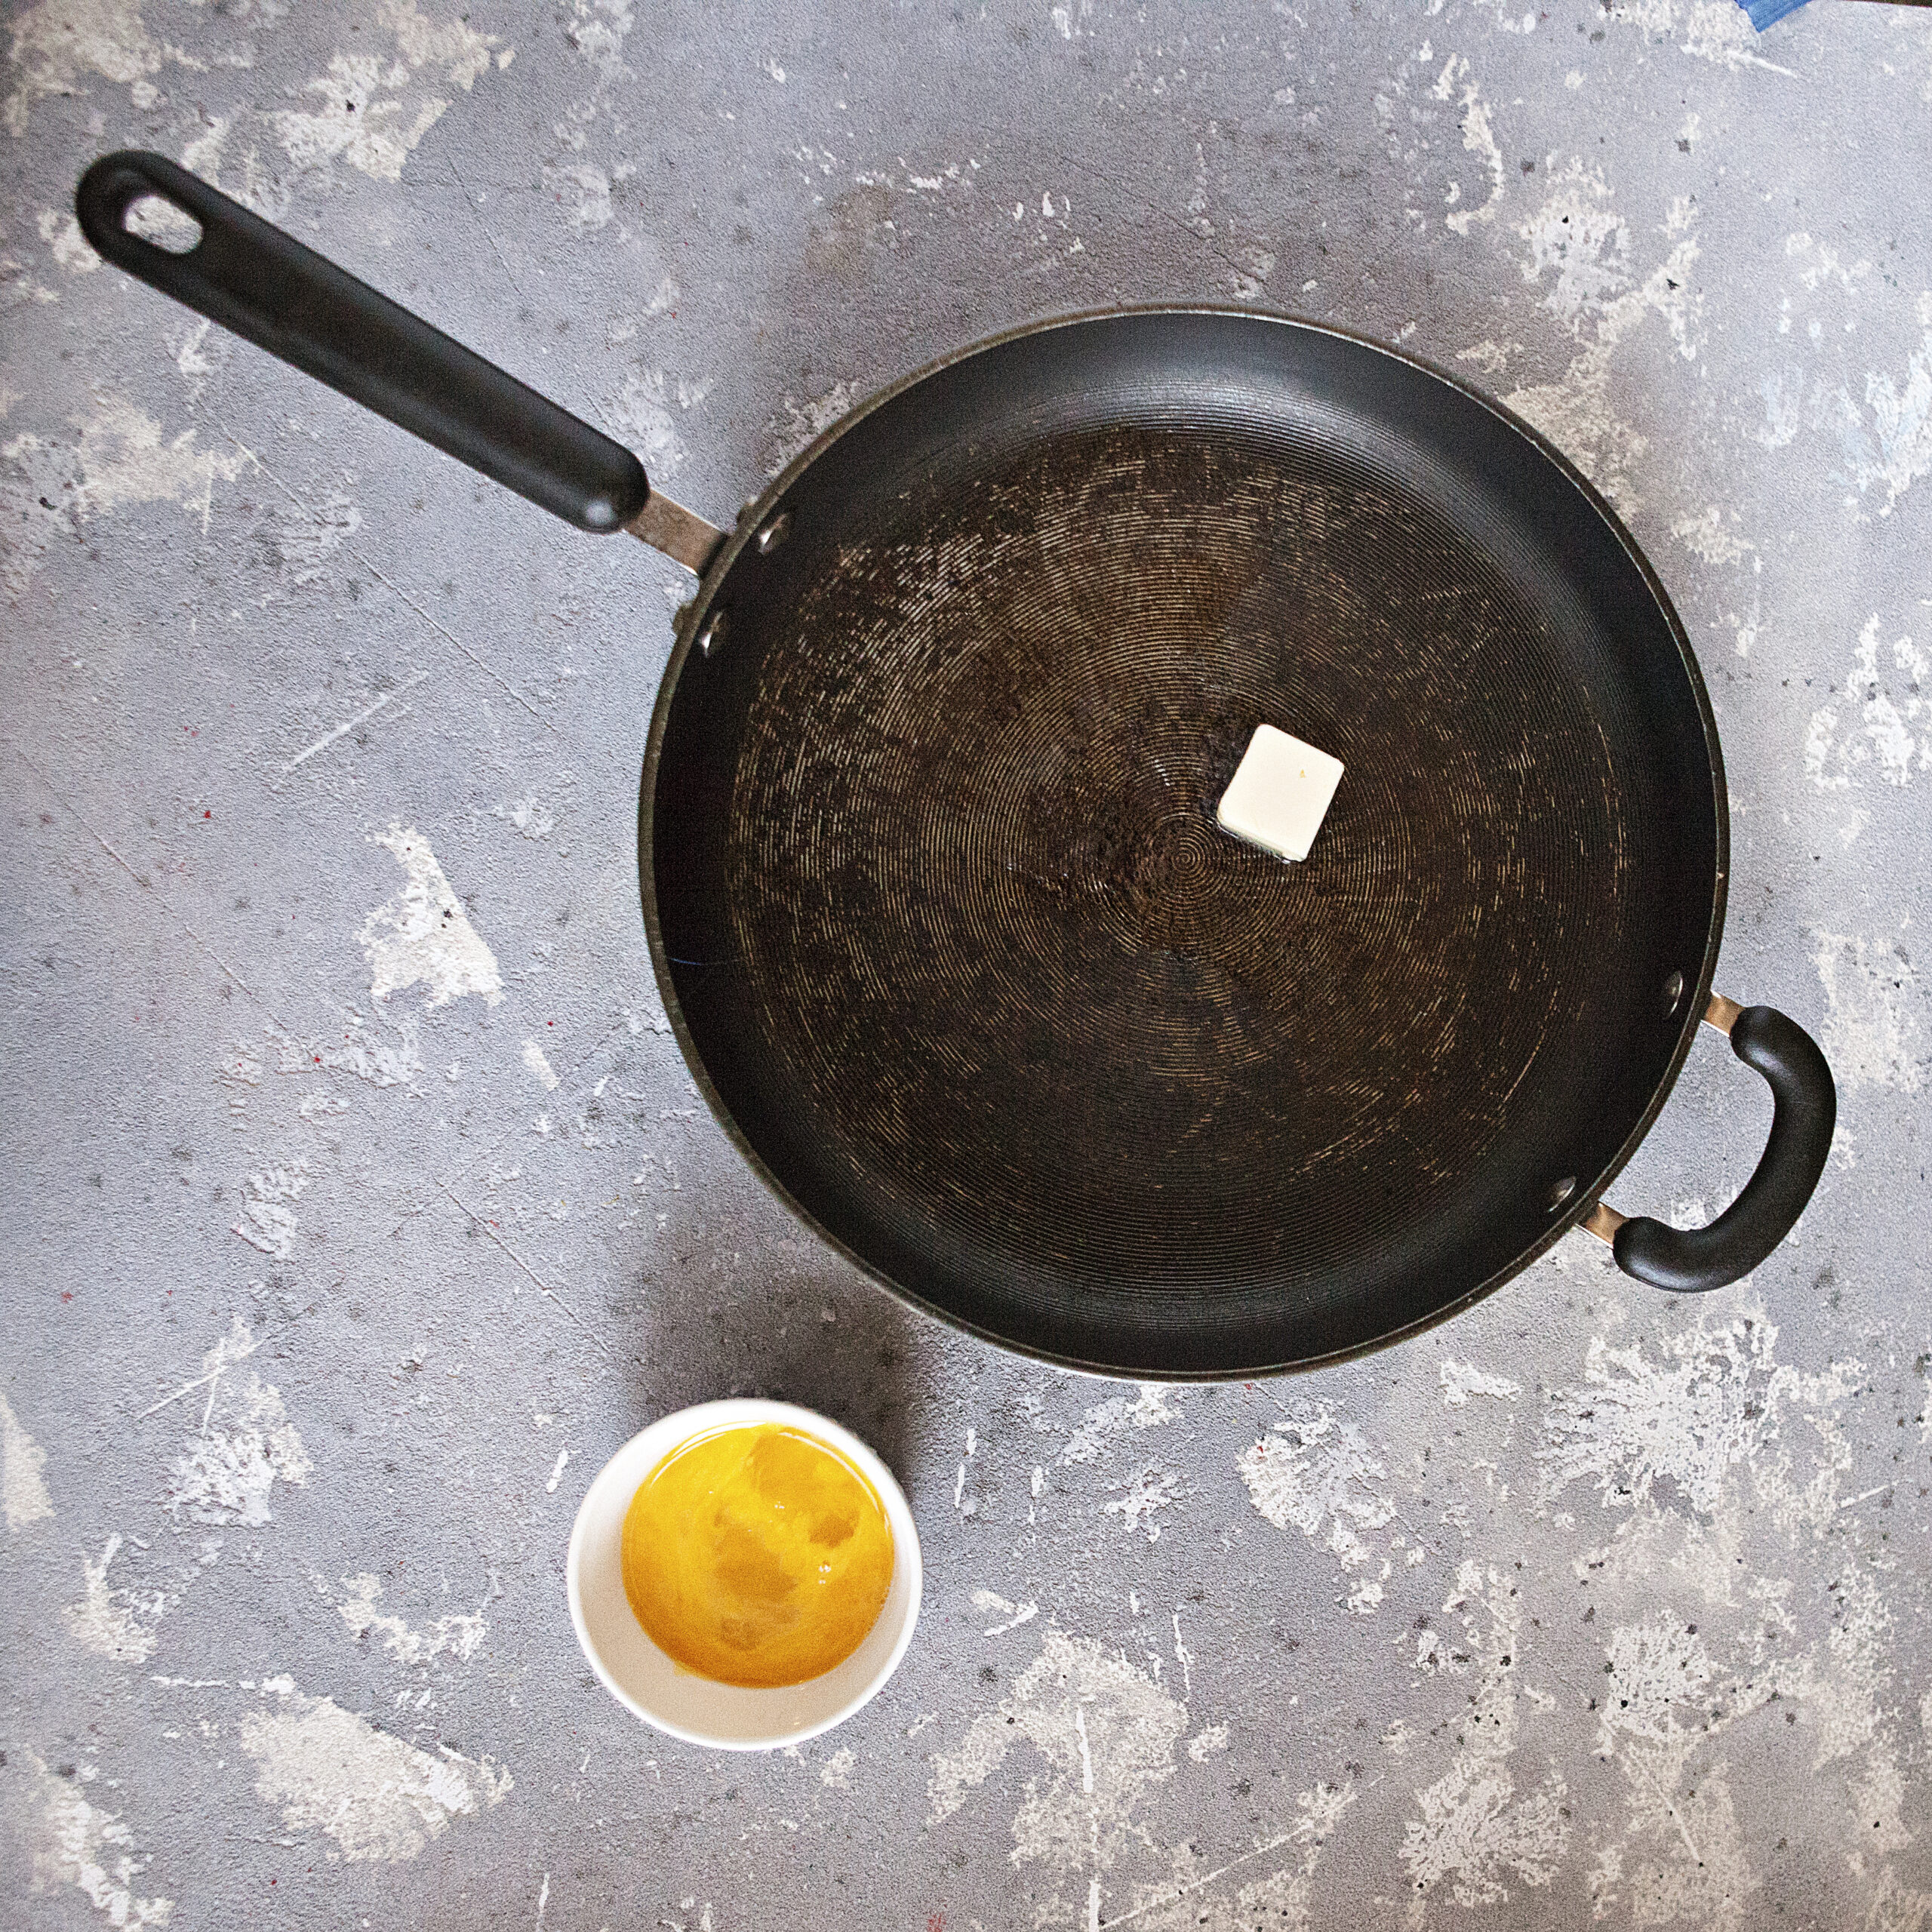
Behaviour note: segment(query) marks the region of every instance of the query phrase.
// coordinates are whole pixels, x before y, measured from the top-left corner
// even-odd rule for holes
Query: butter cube
[[[1345,771],[1340,761],[1287,734],[1264,723],[1258,727],[1217,808],[1217,822],[1223,829],[1287,859],[1297,862],[1306,858]]]

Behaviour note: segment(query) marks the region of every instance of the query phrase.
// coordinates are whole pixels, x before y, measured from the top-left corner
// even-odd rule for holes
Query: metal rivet
[[[701,654],[707,657],[712,654],[714,648],[723,641],[728,632],[728,615],[724,611],[719,611],[712,614],[698,632],[696,639],[697,647]]]
[[[755,540],[755,546],[760,555],[769,555],[781,545],[789,534],[792,521],[791,512],[788,510],[781,512],[758,531]]]
[[[1680,971],[1672,973],[1665,982],[1662,991],[1665,1011],[1669,1014],[1675,1014],[1684,997],[1686,988],[1685,977]]]
[[[1561,1208],[1575,1193],[1577,1186],[1577,1177],[1569,1176],[1558,1180],[1551,1186],[1546,1196],[1546,1210],[1553,1212]]]

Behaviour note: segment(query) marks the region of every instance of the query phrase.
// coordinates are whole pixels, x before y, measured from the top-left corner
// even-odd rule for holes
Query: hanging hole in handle
[[[186,256],[198,247],[204,235],[202,225],[192,215],[160,195],[150,193],[140,196],[127,208],[122,223],[127,231],[172,256]]]

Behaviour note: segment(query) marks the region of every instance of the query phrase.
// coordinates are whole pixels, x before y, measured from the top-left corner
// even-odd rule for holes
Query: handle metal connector
[[[1609,1246],[1613,1244],[1617,1231],[1629,1218],[1600,1200],[1579,1225],[1582,1230]]]
[[[1703,1017],[1703,1023],[1728,1035],[1734,1023],[1744,1009],[1740,1004],[1723,995],[1713,994]]]
[[[701,577],[724,541],[727,533],[654,488],[643,508],[623,526],[626,531]]]

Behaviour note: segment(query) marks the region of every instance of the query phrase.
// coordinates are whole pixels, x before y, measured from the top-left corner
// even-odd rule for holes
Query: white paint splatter
[[[1886,487],[1886,498],[1877,514],[1890,517],[1900,499],[1921,476],[1932,473],[1932,293],[1918,297],[1918,318],[1924,326],[1924,346],[1915,350],[1905,366],[1905,383],[1900,384],[1883,371],[1872,371],[1864,380],[1864,405],[1873,414],[1869,426],[1861,415],[1848,415],[1841,426],[1851,475],[1861,494],[1879,483]]]
[[[433,1755],[389,1735],[328,1699],[304,1697],[286,1676],[263,1684],[263,1694],[277,1700],[273,1709],[244,1712],[236,1735],[257,1767],[255,1789],[263,1800],[280,1807],[285,1825],[293,1832],[320,1830],[334,1840],[346,1860],[400,1862],[414,1857],[457,1819],[497,1804],[513,1788],[510,1774],[488,1758],[473,1761],[445,1746]]]
[[[1457,95],[1463,146],[1478,157],[1488,177],[1488,192],[1484,202],[1476,207],[1456,208],[1444,217],[1445,225],[1460,235],[1467,237],[1472,225],[1493,220],[1505,192],[1506,169],[1492,125],[1489,105],[1482,101],[1466,58],[1451,54],[1431,90],[1435,99],[1446,102]],[[1452,183],[1449,197],[1452,202],[1460,200],[1460,183]]]
[[[38,226],[42,241],[50,247],[56,265],[71,273],[90,273],[100,266],[101,260],[81,232],[76,217],[70,212],[45,210],[39,216]]]
[[[1753,1454],[1766,1435],[1771,1332],[1762,1323],[1740,1319],[1712,1334],[1701,1323],[1684,1335],[1663,1338],[1662,1365],[1653,1365],[1640,1343],[1617,1349],[1592,1337],[1586,1364],[1586,1387],[1552,1392],[1545,1425],[1543,1494],[1548,1501],[1575,1481],[1595,1481],[1604,1507],[1647,1503],[1658,1481],[1669,1481],[1693,1509],[1712,1510],[1727,1471]]]
[[[226,140],[233,122],[231,116],[210,115],[195,137],[183,146],[180,165],[212,184],[218,186],[220,165]]]
[[[165,1487],[164,1501],[171,1512],[200,1523],[258,1527],[272,1521],[268,1499],[275,1481],[305,1484],[312,1466],[277,1389],[250,1371],[237,1378],[229,1372],[257,1346],[238,1317],[226,1335],[204,1355],[202,1377],[209,1389],[199,1432],[174,1461]]]
[[[839,1790],[848,1790],[851,1788],[853,1770],[857,1761],[854,1752],[849,1748],[841,1748],[829,1758],[821,1769],[820,1782],[826,1788]]]
[[[534,840],[543,840],[555,828],[555,814],[540,803],[534,791],[528,791],[521,798],[504,801],[492,808],[492,815],[504,820],[525,838]]]
[[[1907,635],[1895,638],[1890,653],[1892,670],[1880,669],[1880,618],[1875,612],[1862,628],[1842,691],[1810,714],[1804,755],[1804,775],[1820,791],[1846,790],[1871,767],[1883,782],[1901,788],[1909,783],[1913,771],[1932,766],[1932,731],[1918,737],[1911,728],[1932,713],[1925,688],[1932,663]],[[1850,709],[1856,721],[1840,736],[1841,706]]]
[[[82,1601],[64,1607],[62,1619],[70,1636],[84,1648],[99,1656],[122,1663],[143,1661],[152,1654],[158,1641],[154,1626],[166,1609],[164,1594],[158,1589],[108,1587],[107,1574],[122,1544],[118,1533],[110,1535],[97,1561],[82,1561],[85,1594]]]
[[[1905,1795],[1900,1746],[1886,1706],[1895,1675],[1896,1632],[1872,1575],[1849,1567],[1826,1586],[1834,1614],[1823,1647],[1778,1656],[1771,1642],[1796,1628],[1785,1605],[1790,1581],[1758,1579],[1749,1592],[1758,1611],[1737,1672],[1721,1672],[1697,1629],[1666,1609],[1611,1632],[1606,1649],[1607,1694],[1600,1703],[1598,1754],[1622,1765],[1629,1807],[1627,1829],[1604,1848],[1589,1881],[1597,1916],[1611,1910],[1627,1881],[1644,1922],[1686,1921],[1733,1929],[1748,1923],[1743,1901],[1758,1884],[1733,1808],[1724,1762],[1707,1756],[1725,1731],[1777,1699],[1792,1717],[1809,1716],[1815,1729],[1810,1787],[1814,1805],[1824,1801],[1832,1783],[1816,1774],[1844,1764],[1843,1801],[1860,1847],[1883,1854],[1912,1841],[1900,1816]],[[1654,1580],[1647,1571],[1638,1587],[1654,1595]]]
[[[1764,448],[1774,450],[1783,448],[1795,439],[1801,426],[1801,410],[1804,395],[1802,372],[1767,370],[1761,376],[1758,390],[1766,410],[1766,423],[1757,433],[1756,439]]]
[[[1604,1917],[1629,1884],[1639,1922],[1665,1924],[1680,1921],[1731,1932],[1744,1924],[1744,1900],[1758,1882],[1749,1865],[1723,1765],[1706,1765],[1697,1775],[1694,1789],[1685,1789],[1689,1760],[1710,1732],[1706,1694],[1714,1671],[1703,1644],[1667,1610],[1654,1621],[1614,1630],[1607,1642],[1604,1693],[1599,1702],[1598,1756],[1620,1761],[1629,1808],[1624,1829],[1604,1851],[1589,1879],[1594,1916]],[[1681,1724],[1672,1706],[1684,1705],[1691,1722]],[[1633,1840],[1645,1854],[1632,1862]]]
[[[560,1077],[555,1072],[540,1043],[533,1039],[525,1041],[521,1057],[524,1066],[547,1091],[554,1091],[561,1085]]]
[[[428,988],[428,1005],[438,1007],[467,994],[479,994],[493,1007],[504,998],[497,964],[454,894],[426,838],[392,820],[388,833],[374,840],[392,852],[408,875],[402,893],[371,913],[358,935],[372,970],[371,994],[378,999],[419,983]]]
[[[1789,260],[1809,257],[1809,265],[1798,271],[1798,278],[1807,290],[1814,292],[1832,284],[1847,294],[1853,293],[1859,282],[1873,272],[1872,261],[1862,258],[1848,266],[1829,244],[1815,243],[1808,232],[1800,231],[1786,235],[1783,252]],[[1781,321],[1780,333],[1786,333],[1788,325]]]
[[[545,1485],[546,1494],[555,1494],[570,1458],[570,1450],[566,1447],[560,1449],[550,1475]]]
[[[1180,1494],[1180,1479],[1175,1471],[1151,1461],[1134,1472],[1109,1484],[1109,1489],[1122,1493],[1103,1506],[1104,1513],[1119,1515],[1126,1530],[1143,1529],[1149,1541],[1158,1540],[1162,1527],[1152,1518],[1175,1501]]]
[[[1924,1082],[1928,1056],[1919,1011],[1924,1000],[1914,964],[1897,940],[1815,931],[1813,958],[1823,992],[1826,1010],[1821,1029],[1826,1053],[1840,1089],[1871,1085],[1915,1093]]]
[[[1143,1932],[1309,1932],[1318,1924],[1311,1911],[1311,1886],[1324,1847],[1358,1793],[1340,1786],[1320,1785],[1298,1794],[1292,1819],[1251,1853],[1218,1867],[1202,1870],[1206,1859],[1189,1845],[1174,1849],[1173,1880],[1112,1923],[1131,1921]],[[1254,1857],[1285,1852],[1294,1854],[1291,1863],[1241,1884],[1232,1894],[1216,1888],[1230,1869],[1251,1870]]]
[[[190,324],[185,317],[175,320],[164,331],[163,338],[192,396],[198,400],[214,366],[204,350],[211,324],[205,319]]]
[[[245,1183],[240,1216],[230,1230],[260,1251],[275,1259],[286,1260],[292,1257],[297,1220],[288,1203],[300,1197],[310,1185],[310,1171],[306,1161],[297,1159],[250,1173]]]
[[[1104,1876],[1143,1835],[1138,1814],[1157,1788],[1174,1775],[1176,1747],[1186,1730],[1187,1711],[1149,1675],[1091,1640],[1049,1629],[1038,1654],[996,1708],[977,1716],[955,1752],[936,1755],[928,1790],[932,1824],[952,1816],[1019,1745],[1029,1746],[1044,1761],[1045,1777],[1027,1779],[1025,1798],[1012,1822],[1014,1865],[1037,1864],[1081,1883],[1077,1897],[1036,1902],[1036,1917],[1041,1924],[1084,1915],[1093,1923]]]
[[[1756,549],[1756,545],[1726,527],[1725,514],[1715,504],[1700,512],[1676,519],[1671,525],[1672,533],[1691,552],[1710,564],[1721,565],[1737,562]],[[1729,519],[1734,525],[1737,519],[1734,512]]]
[[[17,597],[50,543],[75,535],[80,525],[94,517],[153,501],[173,502],[197,516],[205,532],[211,522],[214,483],[235,480],[253,460],[240,453],[201,451],[192,427],[166,438],[159,420],[112,391],[97,391],[91,415],[76,419],[77,443],[52,442],[25,432],[0,447],[0,454],[17,478],[0,488],[0,521],[7,529],[6,549],[0,560],[0,581]]]
[[[607,227],[614,217],[611,177],[603,168],[586,162],[545,168],[543,181],[555,200],[566,204],[567,219],[574,229],[595,230]]]
[[[1549,276],[1546,304],[1567,326],[1575,331],[1586,315],[1600,315],[1610,303],[1628,288],[1630,282],[1630,239],[1628,224],[1609,203],[1609,189],[1601,174],[1574,160],[1556,176],[1540,209],[1516,231],[1530,244],[1521,269],[1524,280],[1540,284]]]
[[[1521,1393],[1521,1385],[1505,1377],[1489,1374],[1477,1368],[1474,1364],[1444,1357],[1438,1364],[1438,1374],[1445,1407],[1465,1407],[1472,1395],[1514,1401]]]
[[[1518,1731],[1523,1611],[1518,1586],[1494,1569],[1464,1561],[1443,1611],[1459,1615],[1466,1632],[1460,1654],[1447,1653],[1439,1644],[1419,1650],[1417,1667],[1478,1678],[1455,1727],[1461,1743],[1447,1773],[1416,1795],[1420,1814],[1407,1824],[1401,1854],[1412,1881],[1407,1922],[1423,1926],[1428,1891],[1445,1883],[1457,1902],[1466,1909],[1503,1903],[1509,1897],[1503,1878],[1511,1872],[1534,1888],[1552,1881],[1567,1847],[1570,1829],[1564,1810],[1566,1784],[1553,1769],[1534,1793],[1519,1798],[1511,1764]]]
[[[55,1512],[43,1474],[48,1460],[45,1451],[19,1422],[4,1396],[0,1395],[0,1501],[10,1533],[20,1531],[36,1521],[52,1518]]]
[[[1140,1384],[1135,1397],[1113,1396],[1087,1410],[1080,1424],[1071,1433],[1061,1454],[1062,1463],[1070,1466],[1094,1463],[1111,1445],[1112,1438],[1122,1432],[1163,1426],[1180,1419],[1181,1411],[1170,1398],[1171,1391],[1164,1384]]]
[[[1502,341],[1487,339],[1457,353],[1457,360],[1471,363],[1485,374],[1494,376],[1502,374],[1506,368],[1511,355],[1521,351],[1524,345],[1514,340]]]
[[[228,1090],[228,1106],[231,1116],[238,1118],[247,1113],[248,1091],[260,1088],[263,1072],[263,1062],[251,1042],[236,1041],[228,1050],[214,1076],[217,1083]]]
[[[1841,1398],[1858,1365],[1841,1364],[1812,1376],[1774,1361],[1777,1328],[1755,1310],[1713,1330],[1702,1318],[1683,1334],[1662,1337],[1654,1361],[1641,1342],[1618,1349],[1593,1337],[1588,1349],[1585,1386],[1551,1393],[1540,1450],[1543,1499],[1546,1504],[1575,1481],[1594,1482],[1604,1508],[1648,1505],[1658,1485],[1665,1484],[1687,1509],[1707,1516],[1717,1509],[1731,1472],[1752,1461],[1774,1434],[1778,1411],[1786,1403],[1812,1409]]]
[[[1932,1932],[1932,1892],[1918,1890],[1907,1885],[1888,1866],[1883,1870],[1866,1924],[1866,1932]],[[1932,82],[1927,82],[1927,97],[1932,100]]]
[[[639,365],[630,370],[608,408],[614,425],[625,432],[649,472],[669,473],[681,465],[688,454],[671,414],[664,371]]]
[[[1547,303],[1586,346],[1557,381],[1513,390],[1503,401],[1552,439],[1626,515],[1641,506],[1634,471],[1649,448],[1648,438],[1617,417],[1610,405],[1611,361],[1619,345],[1654,313],[1664,319],[1681,355],[1694,360],[1703,341],[1697,331],[1703,300],[1693,289],[1691,269],[1700,252],[1694,232],[1696,210],[1687,197],[1673,202],[1661,230],[1670,245],[1663,263],[1635,286],[1628,225],[1608,205],[1609,189],[1600,174],[1575,159],[1551,177],[1551,188],[1540,209],[1517,230],[1531,245],[1521,269],[1526,281],[1551,281]]]
[[[1577,1559],[1574,1575],[1591,1589],[1591,1613],[1624,1600],[1636,1611],[1607,1634],[1597,1752],[1621,1769],[1628,1810],[1617,1832],[1599,1841],[1586,1883],[1597,1918],[1628,1909],[1639,1924],[1681,1922],[1735,1929],[1756,1921],[1747,1900],[1759,1881],[1731,1801],[1724,1734],[1777,1700],[1789,1724],[1807,1723],[1813,1746],[1806,1799],[1821,1821],[1841,1817],[1861,1860],[1905,1844],[1903,1752],[1891,1709],[1900,1647],[1875,1570],[1823,1554],[1858,1546],[1859,1520],[1846,1514],[1892,1487],[1841,1497],[1839,1487],[1854,1463],[1841,1412],[1867,1380],[1857,1361],[1809,1376],[1774,1363],[1775,1333],[1754,1315],[1757,1333],[1735,1323],[1722,1335],[1687,1338],[1722,1394],[1702,1400],[1719,1418],[1706,1435],[1741,1445],[1741,1429],[1761,1428],[1761,1439],[1746,1452],[1704,1458],[1701,1470],[1640,1501],[1641,1472],[1627,1457],[1617,1474],[1632,1504],[1608,1545]],[[1798,1559],[1795,1575],[1758,1574],[1746,1561],[1767,1527]],[[1823,1641],[1798,1649],[1799,1607],[1808,1601],[1829,1615]],[[1795,1410],[1807,1425],[1795,1451],[1780,1435],[1780,1420]],[[1683,1462],[1681,1417],[1660,1426],[1678,1441],[1666,1460]],[[1628,1441],[1641,1426],[1626,1414],[1609,1429]],[[1695,1620],[1683,1620],[1670,1605],[1690,1593]],[[1580,1401],[1600,1401],[1601,1387],[1577,1392]],[[1649,1379],[1669,1382],[1672,1372],[1645,1367]],[[1721,1647],[1727,1626],[1732,1632],[1727,1663]]]
[[[429,85],[443,81],[468,92],[480,75],[491,70],[494,37],[476,33],[462,19],[438,25],[419,11],[412,0],[383,0],[377,10],[377,23],[395,37],[395,57],[366,51],[333,56],[325,73],[306,83],[300,91],[319,100],[315,109],[279,109],[267,116],[284,150],[298,168],[320,168],[340,158],[376,180],[398,180],[414,151],[451,105],[447,97],[429,91]]]
[[[775,439],[765,468],[768,477],[775,477],[827,429],[848,414],[857,398],[857,390],[853,383],[838,380],[823,395],[801,403],[789,395],[783,401],[783,419],[774,419],[768,426]]]
[[[57,538],[72,538],[75,524],[60,500],[71,493],[75,481],[70,454],[24,432],[0,446],[0,458],[6,464],[5,481],[0,481],[0,584],[12,601],[23,595],[42,557]]]
[[[82,75],[95,73],[119,85],[135,85],[161,69],[163,51],[148,34],[141,19],[139,0],[42,0],[20,14],[14,23],[11,53],[20,78],[6,104],[4,117],[9,132],[17,137],[26,134],[31,106],[38,98],[80,95]]]
[[[1812,1758],[1814,1771],[1850,1759],[1847,1797],[1861,1845],[1880,1854],[1901,1849],[1912,1841],[1900,1815],[1905,1799],[1902,1751],[1888,1709],[1888,1691],[1897,1678],[1899,1641],[1895,1620],[1883,1601],[1875,1576],[1854,1571],[1835,1580],[1837,1610],[1827,1635],[1823,1660],[1813,1656],[1788,1681],[1788,1691],[1804,1702],[1818,1720],[1818,1735]]]
[[[1393,1567],[1390,1561],[1383,1560],[1379,1577],[1358,1578],[1351,1588],[1343,1607],[1351,1614],[1372,1615],[1380,1609],[1386,1598],[1386,1583]]]
[[[1354,1424],[1337,1417],[1331,1404],[1302,1404],[1238,1458],[1236,1466],[1257,1511],[1278,1528],[1298,1527],[1311,1541],[1323,1542],[1346,1571],[1361,1565],[1372,1553],[1359,1533],[1381,1528],[1393,1518],[1396,1506],[1380,1487],[1388,1472]]]
[[[1005,1620],[984,1630],[983,1635],[989,1638],[1032,1621],[1038,1614],[1038,1604],[1030,1601],[1023,1604],[1012,1603],[992,1590],[976,1587],[971,1593],[971,1601],[977,1615],[997,1615]]]
[[[1209,1757],[1225,1751],[1229,1748],[1230,1740],[1229,1727],[1224,1722],[1207,1727],[1187,1741],[1186,1751],[1190,1759],[1198,1764],[1205,1762]]]
[[[150,1861],[131,1853],[132,1833],[118,1815],[91,1803],[75,1783],[57,1776],[29,1746],[23,1753],[28,1768],[29,1801],[38,1810],[41,1839],[32,1850],[32,1889],[38,1895],[68,1885],[80,1891],[111,1926],[131,1932],[168,1924],[174,1906],[167,1898],[139,1897],[133,1890],[136,1880]]]
[[[573,0],[573,17],[565,26],[565,37],[583,57],[597,69],[606,82],[615,80],[630,72],[621,60],[622,47],[635,22],[629,0]]]
[[[1094,30],[1091,24],[1096,12],[1097,0],[1069,0],[1069,3],[1051,5],[1048,14],[1054,27],[1064,41],[1091,36]]]
[[[1675,42],[1681,52],[1733,70],[1751,66],[1795,78],[1793,71],[1765,59],[1755,51],[1758,36],[1748,17],[1730,0],[1618,0],[1607,10],[1615,21],[1637,26],[1652,41],[1684,36]]]
[[[485,1640],[488,1629],[481,1611],[441,1617],[424,1630],[416,1630],[394,1614],[377,1613],[374,1607],[383,1594],[383,1586],[375,1576],[367,1573],[343,1579],[349,1598],[337,1607],[346,1626],[356,1638],[377,1637],[393,1659],[408,1666],[421,1666],[445,1654],[460,1663],[474,1656]]]
[[[393,1038],[385,1028],[382,1015],[367,1017],[352,1009],[343,1009],[340,1038],[299,1039],[272,1023],[264,1029],[275,1055],[278,1074],[312,1075],[318,1067],[344,1072],[378,1090],[401,1085],[414,1088],[424,1065],[420,1051],[420,1025],[414,1016],[401,1015],[393,1022]]]
[[[84,518],[152,501],[172,501],[199,514],[204,531],[209,525],[213,482],[235,481],[253,460],[241,454],[198,451],[196,431],[189,428],[165,441],[160,422],[123,398],[104,392],[97,396],[93,415],[80,422],[79,473],[72,498],[75,514]]]

